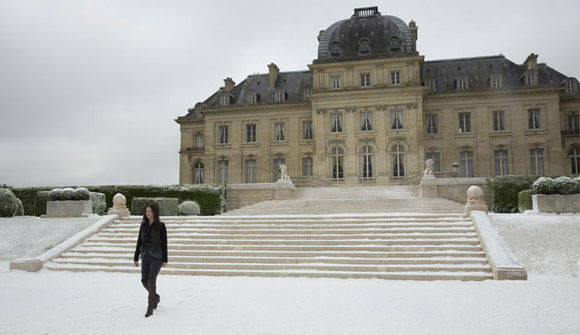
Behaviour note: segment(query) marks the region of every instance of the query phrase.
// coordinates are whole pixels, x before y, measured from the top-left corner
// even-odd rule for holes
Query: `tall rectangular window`
[[[493,115],[493,130],[496,131],[501,131],[505,130],[505,112],[502,110],[492,111]]]
[[[502,85],[502,77],[499,75],[492,75],[490,78],[490,87],[495,89],[496,88],[500,88]]]
[[[395,85],[399,85],[400,83],[400,72],[398,71],[392,71],[391,74],[391,84]]]
[[[218,143],[221,144],[225,144],[229,143],[229,129],[228,125],[219,125],[218,130],[219,130],[219,134]]]
[[[494,150],[494,170],[495,176],[504,176],[509,174],[507,150]]]
[[[462,177],[473,177],[474,175],[474,170],[473,151],[461,151],[460,154],[460,164],[459,169],[460,167],[459,176]]]
[[[440,169],[440,153],[438,152],[431,152],[425,154],[425,160],[432,159],[434,163],[433,167],[433,171],[436,172],[442,171]]]
[[[285,127],[285,123],[283,122],[277,122],[273,125],[275,125],[275,141],[285,141],[285,133],[286,135]]]
[[[531,149],[529,150],[530,158],[530,174],[535,175],[543,175],[544,173],[544,160],[543,149],[535,148],[537,149]]]
[[[199,150],[202,150],[204,147],[204,138],[202,133],[197,133],[195,136],[195,148]]]
[[[248,143],[252,143],[256,142],[256,124],[252,123],[253,124],[246,124],[246,142]]]
[[[248,183],[256,183],[257,181],[257,163],[256,159],[247,159],[245,162],[245,182]]]
[[[403,123],[402,125],[403,119],[403,111],[401,110],[392,110],[391,113],[391,129],[402,129],[403,127]]]
[[[370,86],[370,73],[366,72],[367,73],[361,73],[360,75],[361,83],[361,87],[366,87]]]
[[[427,84],[429,92],[431,93],[435,93],[436,91],[436,81],[431,79],[429,80],[427,80]]]
[[[342,132],[342,113],[338,112],[340,113],[332,113],[331,116],[331,132]]]
[[[370,111],[362,111],[361,114],[361,130],[366,131],[372,130],[372,112]]]
[[[469,87],[469,81],[468,77],[460,77],[456,79],[456,87],[458,91],[460,91],[467,90]]]
[[[459,132],[462,133],[467,132],[471,132],[470,112],[461,112],[463,113],[459,113]]]
[[[331,83],[331,88],[336,89],[341,87],[341,75],[330,75]]]
[[[308,140],[313,139],[312,126],[312,120],[307,120],[303,121],[303,138],[304,140]]]
[[[305,176],[313,176],[313,159],[310,155],[309,157],[303,157],[302,162],[302,175]]]
[[[218,183],[221,184],[226,184],[228,183],[229,169],[229,161],[225,160],[220,160],[218,163]]]
[[[567,120],[568,132],[571,134],[580,134],[580,113],[577,111],[573,111],[568,114]]]
[[[537,107],[532,109],[528,109],[528,123],[529,129],[539,129],[540,127],[540,111]]]
[[[437,114],[427,114],[426,117],[426,122],[427,128],[426,130],[427,134],[437,134],[438,132],[438,121]]]

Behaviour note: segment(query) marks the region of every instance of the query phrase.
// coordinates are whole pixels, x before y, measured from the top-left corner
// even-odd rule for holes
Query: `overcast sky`
[[[88,1],[81,0],[57,1],[0,0],[0,182],[13,186],[124,184],[175,184],[179,182],[179,126],[172,120],[187,113],[187,108],[206,98],[221,86],[225,77],[232,77],[237,84],[249,74],[267,72],[267,64],[274,61],[282,71],[303,70],[317,57],[317,33],[334,22],[352,16],[353,8],[377,5],[382,14],[395,15],[407,22],[414,20],[419,26],[417,48],[426,60],[503,54],[515,63],[522,63],[531,52],[539,54],[539,59],[564,74],[580,78],[580,1],[487,1],[483,2],[461,1],[305,1],[146,1],[142,0]]]

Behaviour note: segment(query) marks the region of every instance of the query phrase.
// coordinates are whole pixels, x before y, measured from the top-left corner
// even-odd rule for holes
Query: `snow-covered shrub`
[[[181,203],[178,208],[179,215],[189,216],[194,215],[200,215],[200,208],[198,204],[194,201],[192,201],[188,200]]]
[[[567,195],[568,194],[574,194],[578,193],[578,182],[571,178],[563,176],[556,178],[554,181],[556,185],[556,192],[559,194]]]
[[[14,214],[14,216],[23,216],[24,214],[24,210],[22,201],[18,198],[16,199],[18,204],[17,207],[17,208]]]
[[[151,203],[155,203],[159,206],[160,216],[178,216],[178,198],[169,198],[157,197],[153,198],[145,197],[137,197],[133,198],[130,211],[132,215],[144,215],[147,206]]]
[[[86,188],[80,187],[75,190],[75,189],[68,187],[63,189],[59,188],[56,188],[50,191],[48,200],[53,201],[76,200],[90,200],[90,192]]]
[[[556,184],[554,180],[554,179],[547,177],[541,177],[535,181],[532,186],[533,193],[536,194],[555,194],[557,189],[556,188]]]
[[[106,213],[106,197],[104,193],[92,192],[90,192],[90,200],[92,205],[93,213],[96,214],[101,215],[105,215]]]
[[[0,188],[0,217],[13,217],[18,207],[18,203],[17,198],[12,191],[8,189]]]
[[[532,190],[525,190],[518,193],[518,209],[520,213],[522,213],[526,210],[530,210],[533,209],[532,200]]]
[[[87,188],[82,187],[80,187],[73,190],[72,196],[70,200],[90,200],[90,193]]]

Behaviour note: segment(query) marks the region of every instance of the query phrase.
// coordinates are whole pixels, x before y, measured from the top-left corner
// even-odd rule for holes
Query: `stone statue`
[[[474,185],[469,187],[467,191],[467,202],[465,208],[465,216],[469,216],[470,212],[473,210],[479,210],[487,212],[487,207],[484,200],[484,195],[483,190],[479,187]]]
[[[280,164],[279,167],[280,176],[279,179],[282,180],[290,180],[290,178],[287,173],[287,168],[285,164]]]
[[[113,207],[108,210],[107,214],[109,215],[116,214],[120,217],[125,217],[130,215],[130,213],[126,206],[126,198],[123,194],[119,193],[118,193],[114,195],[113,200]]]
[[[427,159],[425,163],[426,167],[424,171],[424,176],[433,176],[433,169],[434,161],[431,159]]]

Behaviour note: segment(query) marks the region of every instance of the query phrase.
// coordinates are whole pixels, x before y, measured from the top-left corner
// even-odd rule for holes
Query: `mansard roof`
[[[503,55],[463,58],[425,61],[422,74],[423,82],[427,85],[428,80],[435,80],[435,93],[437,94],[457,92],[456,85],[457,78],[464,76],[469,78],[469,91],[490,90],[489,78],[493,75],[501,75],[503,83],[503,89],[516,89],[526,87],[524,80],[524,74],[527,70],[525,65],[512,62]],[[562,82],[568,77],[543,63],[538,63],[538,83],[533,87],[558,87],[562,86]]]

